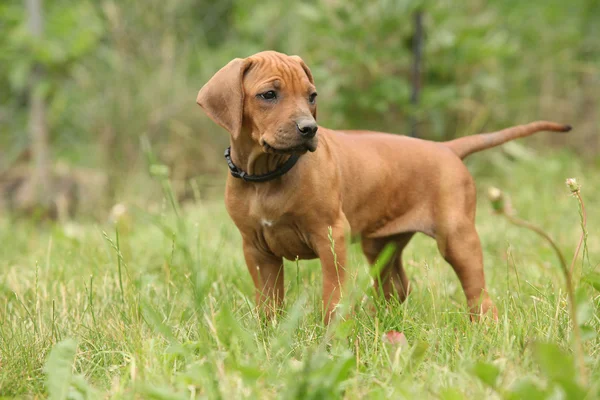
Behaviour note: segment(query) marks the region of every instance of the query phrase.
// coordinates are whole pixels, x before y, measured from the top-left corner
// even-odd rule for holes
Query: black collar
[[[288,160],[277,169],[268,173],[260,175],[249,175],[234,164],[230,156],[231,148],[229,147],[225,150],[224,155],[231,173],[234,178],[239,178],[247,182],[255,182],[257,183],[269,181],[277,178],[285,174],[295,165],[299,158],[298,154],[292,154]]]

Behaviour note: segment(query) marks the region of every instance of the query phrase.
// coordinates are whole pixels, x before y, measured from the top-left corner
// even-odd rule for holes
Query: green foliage
[[[282,394],[282,398],[297,399],[308,399],[341,398],[345,390],[345,383],[355,365],[355,358],[351,352],[347,351],[342,354],[333,357],[322,351],[313,353],[309,350],[303,357],[303,361],[294,367],[295,373],[290,374],[285,390]]]
[[[312,8],[305,6],[301,9],[307,17],[313,34],[308,40],[315,39],[308,48],[312,64],[325,65],[318,74],[335,95],[328,97],[328,105],[339,123],[344,122],[353,126],[404,133],[408,131],[407,116],[415,116],[424,124],[426,135],[436,138],[452,137],[454,121],[466,99],[477,97],[488,92],[498,93],[501,89],[494,60],[505,58],[514,52],[514,45],[505,33],[500,31],[495,21],[498,16],[494,7],[473,16],[471,12],[478,2],[453,2],[389,1],[375,2],[361,1],[357,2],[320,2]],[[424,10],[426,38],[425,37],[422,104],[415,109],[410,103],[412,50],[414,30],[412,15],[418,9]]]
[[[243,57],[268,48],[302,56],[313,70],[319,92],[319,118],[322,125],[340,128],[358,128],[407,133],[412,118],[416,118],[421,137],[444,139],[536,119],[554,119],[573,122],[579,130],[568,142],[584,151],[593,147],[592,128],[598,124],[600,45],[596,17],[600,17],[600,8],[595,0],[533,2],[468,0],[463,2],[447,1],[396,0],[343,2],[325,0],[272,2],[231,0],[215,2],[206,0],[92,1],[53,0],[43,2],[46,25],[43,39],[34,42],[27,33],[24,4],[17,0],[6,0],[0,6],[0,24],[4,33],[0,39],[0,121],[0,142],[10,154],[26,146],[26,126],[28,77],[35,62],[45,66],[47,75],[37,88],[47,94],[50,105],[49,117],[54,154],[79,165],[104,167],[109,171],[113,194],[121,194],[128,189],[127,180],[144,166],[138,139],[144,135],[160,150],[159,158],[174,169],[172,178],[178,184],[202,173],[219,171],[220,149],[227,144],[227,135],[209,121],[193,103],[198,90],[215,71],[233,57]],[[413,26],[413,13],[419,8],[424,13],[424,47],[421,102],[416,108],[410,103]]]
[[[103,32],[102,23],[90,2],[84,1],[68,7],[57,2],[44,16],[44,34],[42,38],[38,39],[31,36],[28,30],[27,21],[21,10],[19,21],[8,34],[6,39],[9,44],[9,48],[14,52],[8,61],[13,61],[12,65],[8,62],[8,72],[12,89],[17,91],[26,89],[28,77],[35,64],[42,66],[50,75],[43,84],[48,86],[53,85],[58,86],[69,73],[70,68],[83,57],[95,48]],[[17,13],[14,5],[13,12]]]
[[[558,393],[562,393],[562,398],[575,400],[585,398],[590,395],[589,390],[582,387],[578,381],[573,357],[561,350],[559,346],[553,343],[536,342],[533,347],[534,357],[547,383],[543,385],[533,381],[529,378],[520,379],[510,387],[505,389],[496,385],[500,370],[492,364],[478,362],[473,369],[473,372],[481,381],[495,390],[505,399],[526,399],[543,400],[555,398]]]

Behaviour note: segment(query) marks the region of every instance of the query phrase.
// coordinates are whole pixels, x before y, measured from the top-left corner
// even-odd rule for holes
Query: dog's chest
[[[274,228],[283,223],[289,222],[290,216],[290,211],[285,203],[273,201],[273,199],[266,197],[249,196],[247,206],[247,216],[249,220],[251,220],[253,225],[262,227],[263,228]]]
[[[317,257],[312,249],[305,234],[295,224],[283,223],[279,224],[273,224],[272,226],[262,225],[261,229],[257,230],[257,235],[265,248],[270,252],[276,255],[291,260],[298,259],[309,259]]]
[[[236,217],[245,221],[241,224],[236,224],[243,229],[251,231],[250,237],[255,237],[259,245],[273,254],[292,260],[297,258],[304,259],[317,257],[311,247],[305,225],[305,220],[294,205],[288,201],[277,201],[272,197],[266,199],[257,197],[248,199],[245,218],[241,215]]]
[[[270,219],[266,218],[260,218],[260,223],[263,227],[268,228],[273,227],[275,220]]]

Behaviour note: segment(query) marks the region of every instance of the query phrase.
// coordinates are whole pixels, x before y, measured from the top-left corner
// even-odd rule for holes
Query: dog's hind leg
[[[405,247],[413,236],[415,232],[410,232],[388,237],[371,239],[367,238],[363,238],[362,243],[362,249],[370,264],[375,264],[386,245],[391,244],[395,246],[391,257],[381,269],[378,277],[375,278],[375,289],[377,293],[382,293],[388,301],[392,296],[396,296],[400,302],[404,301],[410,292],[411,288],[402,263],[402,253]]]
[[[486,288],[483,264],[483,256],[480,241],[474,225],[474,221],[464,215],[461,219],[453,220],[452,224],[436,234],[436,239],[440,252],[447,262],[451,264],[459,279],[463,288],[471,314],[471,319],[475,319],[479,316],[491,311],[493,318],[497,320],[497,311],[490,298]]]

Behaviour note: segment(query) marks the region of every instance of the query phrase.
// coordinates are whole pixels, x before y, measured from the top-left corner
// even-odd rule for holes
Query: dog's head
[[[221,69],[202,87],[197,96],[197,102],[205,111],[212,120],[230,132],[235,141],[242,135],[247,135],[267,153],[302,153],[315,151],[317,146],[316,99],[316,90],[311,72],[301,58],[271,51],[265,51],[243,59],[236,58]]]

